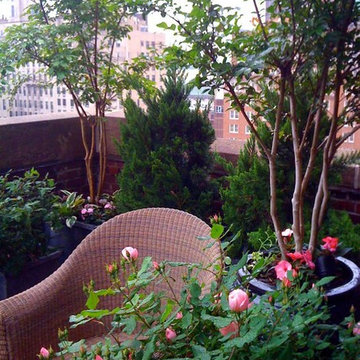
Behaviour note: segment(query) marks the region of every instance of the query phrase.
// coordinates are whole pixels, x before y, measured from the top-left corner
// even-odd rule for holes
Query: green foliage
[[[268,174],[267,165],[265,161],[259,157],[256,151],[255,143],[252,138],[240,152],[237,165],[235,167],[228,164],[229,175],[225,179],[225,187],[221,188],[220,192],[223,203],[224,220],[226,224],[233,224],[234,230],[240,232],[240,242],[245,242],[247,233],[253,231],[259,227],[263,227],[270,223],[270,219],[268,199],[269,197]]]
[[[248,242],[251,247],[252,250],[257,251],[261,251],[268,250],[275,246],[276,244],[276,237],[272,229],[268,226],[267,228],[259,228],[258,230],[251,232],[247,234],[248,238]]]
[[[23,177],[16,177],[11,180],[10,173],[0,177],[0,257],[0,271],[8,273],[15,273],[19,271],[26,262],[37,258],[46,254],[47,250],[47,239],[44,226],[46,221],[50,221],[53,217],[53,205],[56,200],[56,196],[52,193],[55,185],[53,180],[46,177],[40,180],[40,175],[36,170],[32,169],[25,173]]]
[[[209,175],[213,165],[213,156],[210,151],[210,146],[214,140],[214,133],[206,112],[202,113],[200,109],[190,110],[188,96],[191,89],[185,85],[185,81],[181,74],[173,71],[164,79],[165,87],[154,96],[145,96],[143,99],[147,107],[146,113],[129,98],[125,102],[125,111],[127,123],[121,125],[121,139],[117,143],[119,153],[124,162],[124,166],[118,177],[118,181],[120,189],[115,198],[117,208],[121,213],[138,208],[163,206],[185,210],[204,218],[209,215],[211,203],[216,192],[213,184],[209,181]]]
[[[251,306],[247,305],[250,300],[246,292],[240,292],[242,303],[247,306],[233,310],[229,298],[237,271],[246,264],[246,255],[237,266],[230,266],[228,271],[213,265],[177,263],[165,261],[153,267],[150,257],[145,257],[140,267],[135,259],[130,261],[121,258],[118,264],[113,263],[111,269],[107,268],[111,281],[111,286],[106,289],[96,290],[91,283],[87,289],[87,308],[77,315],[71,317],[72,327],[76,327],[95,319],[99,322],[110,315],[113,319],[110,334],[116,338],[120,331],[130,335],[129,340],[110,343],[109,339],[88,348],[84,339],[74,343],[64,338],[66,332],[61,332],[60,352],[49,357],[62,355],[74,359],[93,359],[97,354],[105,359],[151,359],[155,358],[170,359],[207,359],[211,360],[240,359],[248,360],[297,359],[358,359],[360,352],[360,336],[352,332],[356,322],[352,313],[341,325],[329,324],[329,313],[322,292],[318,290],[331,279],[323,279],[311,287],[304,279],[300,272],[296,278],[291,277],[292,287],[281,286],[280,280],[276,290],[257,298]],[[199,271],[204,270],[215,272],[215,279],[222,279],[222,282],[214,281],[209,292],[205,291],[199,280]],[[174,279],[171,274],[178,266],[182,268],[184,288],[179,294],[173,290]],[[101,309],[101,299],[108,296],[118,296],[122,298],[121,305],[113,309]],[[253,270],[258,274],[271,259],[261,257]],[[246,287],[251,278],[251,274],[242,277],[242,286]],[[160,284],[165,286],[167,293],[151,290],[159,288]]]

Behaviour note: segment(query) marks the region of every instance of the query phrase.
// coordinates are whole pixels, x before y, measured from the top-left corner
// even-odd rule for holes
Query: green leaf
[[[145,347],[144,352],[142,359],[145,360],[149,360],[153,354],[155,350],[155,346],[156,336],[153,336],[151,340],[147,343]]]
[[[223,234],[224,228],[222,225],[218,224],[213,224],[212,226],[211,233],[211,237],[214,239],[218,239]]]
[[[99,302],[99,298],[97,294],[92,291],[91,291],[87,300],[86,305],[88,309],[92,310],[96,309],[96,307]]]
[[[192,283],[190,287],[190,293],[192,298],[199,298],[200,294],[201,294],[201,290],[200,286],[196,283]]]
[[[160,319],[160,321],[161,323],[165,321],[171,313],[174,307],[175,303],[173,300],[169,299],[168,298],[167,304],[163,313]]]
[[[131,317],[125,319],[121,319],[121,324],[125,326],[123,330],[125,333],[131,335],[135,329],[137,323],[135,317],[131,316]]]
[[[150,257],[145,257],[142,264],[141,268],[138,274],[139,275],[140,275],[147,271],[150,267],[152,263],[152,258]]]
[[[334,277],[336,276],[327,276],[329,277],[325,277],[318,281],[315,285],[318,287],[324,286],[325,285],[329,283],[336,278]]]

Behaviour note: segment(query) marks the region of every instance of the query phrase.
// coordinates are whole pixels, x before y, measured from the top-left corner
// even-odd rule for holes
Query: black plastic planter
[[[337,264],[343,269],[345,276],[346,282],[342,285],[331,288],[331,286],[325,293],[330,308],[331,318],[331,322],[338,323],[342,321],[345,317],[349,315],[350,309],[352,305],[360,305],[359,289],[360,285],[360,269],[354,262],[342,257],[337,257],[336,260]],[[262,281],[256,279],[252,279],[249,284],[249,287],[252,292],[257,295],[262,295],[268,292],[275,291],[274,287]],[[239,277],[246,275],[246,269],[239,269]]]
[[[89,224],[77,221],[76,221],[72,228],[65,227],[61,230],[57,232],[51,232],[49,241],[49,245],[63,250],[63,254],[61,258],[61,262],[64,262],[67,258],[86,236],[92,232],[98,225]]]

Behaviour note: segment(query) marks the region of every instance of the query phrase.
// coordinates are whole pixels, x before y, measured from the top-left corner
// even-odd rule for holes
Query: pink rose
[[[43,358],[48,359],[50,355],[49,351],[45,348],[43,346],[40,350],[40,354]]]
[[[108,204],[107,202],[104,206],[105,209],[113,209],[113,205],[112,204],[108,202]]]
[[[234,289],[229,295],[229,296],[228,300],[230,309],[235,312],[241,312],[249,308],[249,298],[247,294],[247,293],[240,289]]]
[[[230,337],[231,339],[236,337],[238,333],[239,327],[237,322],[232,322],[227,326],[219,329],[219,330],[222,335],[225,336],[230,333],[232,333],[234,334]]]
[[[182,312],[178,312],[176,315],[176,319],[178,319],[178,320],[183,318],[183,316]]]
[[[83,208],[82,210],[81,208],[81,214],[83,215],[87,214],[87,209]]]
[[[284,277],[287,277],[287,271],[292,270],[292,266],[289,262],[285,260],[281,260],[275,267],[275,269],[276,275],[278,279],[283,280]]]
[[[338,238],[329,237],[329,236],[327,237],[322,239],[322,241],[326,244],[322,245],[322,247],[323,249],[328,250],[331,252],[335,252],[338,245]]]
[[[112,273],[114,269],[114,266],[112,264],[108,264],[110,265],[107,265],[107,271],[110,273]]]
[[[359,322],[356,324],[355,325],[353,329],[353,334],[356,335],[360,335],[360,322]]]
[[[124,258],[128,261],[135,260],[138,258],[138,250],[136,248],[130,247],[126,247],[122,250],[122,254]]]
[[[103,359],[100,355],[96,355],[95,360],[103,360]]]
[[[153,263],[154,269],[158,271],[160,268],[159,264],[155,261],[153,261]]]
[[[94,211],[94,209],[90,207],[87,209],[88,214],[92,214]]]
[[[177,335],[175,331],[171,328],[170,327],[166,329],[165,333],[166,339],[170,342],[171,342],[175,339]]]

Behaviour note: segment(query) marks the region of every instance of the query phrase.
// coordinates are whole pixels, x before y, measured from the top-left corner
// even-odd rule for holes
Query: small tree
[[[17,68],[32,62],[40,64],[39,72],[43,72],[60,84],[64,84],[72,96],[76,110],[80,118],[82,141],[85,152],[85,164],[90,197],[92,202],[101,195],[105,174],[106,162],[105,111],[116,95],[121,94],[123,87],[121,66],[114,61],[114,51],[116,43],[126,38],[131,30],[128,20],[136,13],[136,6],[129,1],[115,0],[97,0],[81,1],[65,0],[59,1],[39,0],[34,2],[27,9],[28,22],[7,28],[5,36],[0,45],[0,58],[4,64],[1,68],[6,69],[5,65],[13,64]],[[93,162],[97,150],[99,154],[98,171],[94,170]],[[89,111],[86,107],[88,103],[93,104],[93,111]]]
[[[178,72],[170,71],[164,80],[164,89],[158,91],[155,96],[142,95],[147,108],[145,112],[129,98],[124,103],[127,124],[121,124],[121,139],[117,144],[120,155],[124,162],[124,167],[118,177],[120,189],[116,201],[118,209],[122,212],[145,207],[158,206],[182,209],[203,217],[208,214],[214,192],[210,183],[209,174],[213,165],[213,156],[210,150],[210,146],[214,140],[214,131],[209,121],[207,112],[201,112],[199,108],[191,111],[188,96],[191,89],[185,85],[185,80]]]
[[[243,115],[252,131],[261,150],[265,155],[269,166],[270,212],[279,247],[284,258],[286,250],[281,233],[284,226],[279,219],[277,204],[277,185],[278,153],[282,123],[289,121],[293,151],[294,183],[292,198],[292,226],[297,251],[302,251],[304,240],[304,201],[312,174],[317,172],[318,176],[311,218],[311,233],[308,247],[312,253],[315,248],[319,230],[323,220],[329,196],[328,185],[329,168],[340,145],[360,128],[359,121],[360,106],[359,91],[360,38],[359,15],[359,3],[354,0],[325,1],[321,0],[276,0],[267,10],[270,19],[265,23],[261,17],[257,1],[253,0],[254,11],[257,16],[257,26],[251,31],[242,31],[237,12],[208,1],[190,0],[193,9],[188,13],[171,1],[158,1],[158,9],[172,18],[177,24],[177,32],[182,36],[187,47],[174,49],[169,54],[178,64],[182,57],[185,64],[191,64],[200,71],[197,77],[198,84],[224,89],[228,92],[233,106]],[[254,122],[247,115],[245,109],[246,104],[255,109],[259,120],[271,112],[275,120],[270,144],[265,143],[261,137]],[[256,84],[259,80],[277,94],[275,108],[265,101]],[[297,100],[296,94],[304,85],[308,85],[312,101],[308,107]],[[339,130],[346,125],[350,126],[348,133],[342,138],[338,138]],[[316,158],[322,151],[322,162],[320,168],[315,168]],[[331,96],[332,108],[327,112],[326,96]],[[304,152],[308,143],[310,151],[307,157]],[[172,29],[165,22],[160,27]],[[289,112],[285,106],[285,101],[289,101]],[[325,124],[321,119],[327,117]],[[346,99],[346,106],[341,106]],[[173,5],[172,10],[166,8]]]

